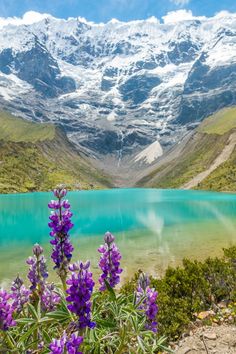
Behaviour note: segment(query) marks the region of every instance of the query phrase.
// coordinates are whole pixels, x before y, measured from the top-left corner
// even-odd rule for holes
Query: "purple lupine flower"
[[[28,278],[32,284],[30,288],[31,290],[35,290],[38,284],[41,288],[42,287],[44,286],[45,280],[48,276],[47,268],[46,263],[45,257],[43,255],[43,251],[42,247],[37,244],[33,247],[33,252],[34,256],[27,259],[26,263],[30,266],[28,274]]]
[[[15,280],[13,282],[11,288],[13,301],[12,305],[17,312],[20,313],[22,310],[25,304],[29,301],[29,296],[30,298],[31,291],[24,286],[23,281],[18,275]]]
[[[54,284],[46,284],[43,290],[41,297],[42,307],[43,311],[51,311],[55,310],[61,299],[61,297],[55,292],[55,288]]]
[[[158,307],[156,302],[158,294],[156,290],[149,287],[150,282],[148,276],[142,273],[141,273],[139,278],[137,291],[136,294],[136,301],[139,305],[139,309],[145,314],[147,320],[146,325],[146,329],[152,330],[155,334],[157,332],[157,328],[158,324],[156,320],[157,315],[158,311]]]
[[[92,278],[92,274],[89,269],[90,263],[88,260],[84,265],[82,262],[75,263],[69,266],[69,268],[72,272],[70,277],[66,283],[70,286],[67,290],[68,295],[66,299],[69,303],[68,308],[71,312],[75,313],[78,317],[78,323],[77,325],[80,330],[86,327],[93,328],[95,327],[95,323],[91,321],[91,301],[90,301],[93,290],[95,284]]]
[[[73,333],[69,339],[68,339],[66,343],[66,347],[68,354],[83,354],[80,350],[79,352],[80,345],[81,345],[83,341],[83,337],[82,337],[77,334]]]
[[[49,346],[50,351],[51,350],[49,354],[63,354],[64,352],[66,341],[66,336],[65,331],[60,339],[53,339]]]
[[[5,331],[6,331],[11,327],[15,326],[17,324],[16,323],[13,318],[13,313],[15,309],[12,304],[9,300],[12,300],[12,295],[7,292],[4,290],[0,290],[0,330]]]
[[[63,200],[67,193],[66,189],[62,188],[54,189],[54,196],[59,200],[53,200],[48,204],[48,208],[53,209],[49,218],[50,220],[49,224],[48,224],[51,229],[50,236],[54,238],[49,242],[53,245],[53,249],[51,257],[55,265],[54,269],[58,269],[58,273],[61,279],[65,281],[68,270],[68,266],[72,257],[73,247],[70,241],[69,236],[69,232],[73,225],[71,221],[72,214],[70,210],[70,205],[68,200]]]
[[[79,349],[79,348],[83,341],[83,337],[81,337],[74,333],[70,336],[72,337],[67,337],[65,331],[60,339],[53,339],[52,343],[49,345],[49,349],[51,350],[49,354],[63,354],[65,351],[69,354],[83,354]]]
[[[113,288],[119,283],[120,279],[120,275],[123,270],[120,267],[120,262],[121,256],[120,252],[118,248],[114,242],[115,238],[110,232],[107,232],[104,238],[105,244],[99,247],[98,250],[101,254],[100,260],[99,262],[99,266],[103,272],[99,278],[99,282],[101,285],[100,290],[102,291],[106,290],[106,281]]]

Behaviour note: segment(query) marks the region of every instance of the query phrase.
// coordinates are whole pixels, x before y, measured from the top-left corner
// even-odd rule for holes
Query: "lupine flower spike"
[[[0,290],[0,330],[5,331],[6,331],[11,327],[15,326],[17,324],[16,323],[13,318],[13,314],[14,310],[15,309],[10,301],[12,300],[12,295],[11,295],[4,290]]]
[[[136,301],[139,305],[139,309],[145,314],[147,320],[146,325],[146,329],[148,329],[154,332],[155,334],[157,331],[157,323],[156,318],[158,311],[158,307],[156,302],[158,294],[156,290],[149,287],[150,283],[149,279],[146,274],[141,273],[138,282],[138,286],[136,294],[137,296]]]
[[[69,286],[67,290],[68,295],[66,299],[69,303],[68,308],[69,310],[77,315],[78,321],[77,325],[78,329],[83,329],[87,327],[91,328],[95,328],[95,323],[91,321],[91,307],[92,305],[90,300],[93,290],[95,284],[92,278],[92,274],[89,269],[90,265],[89,260],[85,263],[80,262],[72,264],[68,267],[72,271],[70,278],[66,281]]]
[[[41,302],[42,310],[45,311],[54,311],[59,303],[61,299],[61,297],[55,292],[55,288],[54,284],[46,284],[41,297]]]
[[[55,265],[54,269],[57,269],[59,277],[61,278],[65,290],[66,288],[66,278],[68,271],[68,266],[72,257],[73,247],[70,241],[69,236],[69,231],[73,226],[71,220],[72,214],[70,210],[70,205],[68,200],[63,199],[67,193],[66,189],[62,188],[58,188],[54,190],[54,195],[58,200],[52,200],[48,205],[49,208],[53,210],[49,218],[50,220],[49,224],[48,224],[51,229],[50,235],[53,239],[49,242],[53,245],[53,249],[51,257]]]
[[[116,237],[109,232],[107,232],[104,237],[105,244],[100,246],[98,250],[101,254],[99,265],[103,273],[100,275],[99,282],[101,286],[100,289],[102,291],[106,290],[106,282],[113,288],[119,283],[120,279],[120,275],[123,270],[120,267],[120,262],[121,256],[120,252],[118,248],[114,242]]]
[[[29,269],[28,276],[29,281],[30,279],[31,285],[30,289],[33,291],[37,289],[39,293],[39,294],[43,291],[45,284],[45,280],[48,276],[48,272],[47,270],[45,257],[43,255],[43,249],[40,245],[36,244],[33,248],[33,257],[29,257],[26,262],[30,267]]]
[[[23,281],[18,275],[15,280],[13,282],[11,288],[12,296],[13,300],[13,304],[12,305],[15,309],[17,313],[20,313],[22,310],[25,304],[29,301],[29,296],[30,298],[31,291],[24,286]]]

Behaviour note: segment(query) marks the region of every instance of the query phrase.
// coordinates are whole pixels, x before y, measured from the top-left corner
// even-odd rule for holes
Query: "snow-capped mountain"
[[[193,18],[185,21],[161,23],[155,18],[140,21],[124,22],[113,20],[105,24],[95,24],[80,18],[56,19],[49,15],[39,16],[37,22],[29,23],[3,23],[0,34],[0,107],[13,113],[35,121],[51,121],[63,125],[70,139],[94,156],[113,155],[120,162],[128,156],[134,156],[134,161],[145,161],[149,163],[160,156],[161,152],[177,141],[205,117],[223,107],[236,104],[236,14],[223,13],[212,18]]]

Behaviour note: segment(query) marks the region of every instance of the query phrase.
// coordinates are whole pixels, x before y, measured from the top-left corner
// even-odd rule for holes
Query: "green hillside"
[[[50,190],[58,184],[64,183],[74,188],[79,185],[84,189],[101,188],[110,186],[110,181],[103,173],[92,166],[75,148],[68,140],[62,131],[50,124],[32,123],[16,117],[4,112],[0,112],[0,193],[22,192],[44,190]]]
[[[235,128],[236,128],[236,107],[230,107],[232,108],[228,108],[224,109],[209,117],[204,120],[198,129],[198,131],[203,133],[212,134],[222,135]]]
[[[200,173],[206,170],[212,165],[216,158],[220,155],[227,144],[231,135],[236,129],[236,107],[226,109],[222,110],[208,118],[204,120],[194,133],[189,137],[186,143],[182,147],[177,157],[173,148],[160,163],[155,166],[152,172],[137,182],[137,186],[144,186],[162,188],[180,188],[186,183]],[[235,148],[229,159],[223,163],[206,178],[194,188],[197,189],[202,189],[226,191],[232,191],[236,190],[236,150]],[[173,159],[170,158],[173,153]]]
[[[48,140],[52,140],[55,136],[55,127],[51,124],[42,124],[30,122],[18,117],[16,117],[6,112],[0,111],[0,127],[1,125],[0,134],[0,140],[15,142],[34,142]]]
[[[236,149],[235,149],[231,156],[229,160],[228,160],[220,166],[198,185],[197,189],[207,190],[226,191],[230,192],[231,191],[235,192],[236,190]]]

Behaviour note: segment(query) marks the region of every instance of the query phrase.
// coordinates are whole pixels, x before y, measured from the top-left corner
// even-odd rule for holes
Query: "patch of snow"
[[[33,90],[32,86],[24,81],[20,80],[16,75],[12,74],[7,75],[2,73],[0,73],[0,95],[4,100],[9,101],[10,101],[19,96],[29,92]]]
[[[107,117],[107,121],[111,121],[109,122],[114,121],[115,121],[117,116],[116,115],[113,111],[110,113],[109,114]]]
[[[236,62],[236,39],[233,44],[232,39],[233,38],[227,38],[227,37],[219,40],[215,46],[208,52],[205,63],[212,69],[219,66],[225,66],[228,62],[228,64],[232,64]]]
[[[157,141],[154,142],[142,151],[134,158],[135,162],[137,162],[141,160],[143,160],[147,163],[150,164],[156,160],[157,158],[162,156],[163,154],[163,150],[159,142]]]

